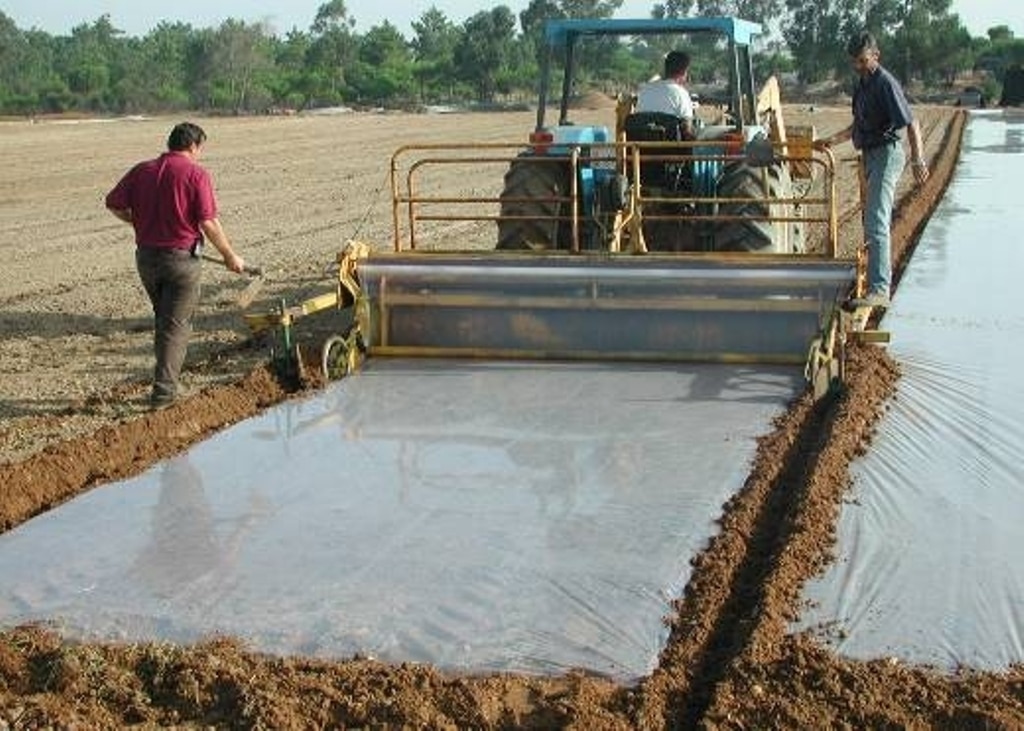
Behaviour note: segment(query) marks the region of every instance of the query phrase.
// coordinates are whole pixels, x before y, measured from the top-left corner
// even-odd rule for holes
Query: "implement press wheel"
[[[340,379],[352,372],[358,367],[362,350],[359,345],[358,338],[336,335],[326,339],[321,352],[321,371],[325,379],[329,381]]]

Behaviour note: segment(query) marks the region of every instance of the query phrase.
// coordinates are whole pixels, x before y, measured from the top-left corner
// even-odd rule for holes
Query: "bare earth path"
[[[817,407],[803,396],[761,442],[757,461],[744,489],[725,507],[720,534],[700,557],[672,624],[673,634],[656,671],[637,687],[625,688],[583,674],[554,678],[448,676],[430,667],[261,657],[227,639],[194,647],[72,644],[39,627],[0,632],[0,728],[157,726],[498,728],[509,727],[611,728],[836,726],[1020,727],[1024,722],[1022,674],[948,676],[891,662],[853,663],[833,657],[808,639],[787,637],[785,625],[797,608],[801,584],[826,562],[851,460],[870,440],[871,429],[899,373],[881,350],[854,352],[850,386],[845,396]],[[129,164],[158,152],[173,119],[66,124],[4,123],[0,143],[5,170],[0,186],[0,526],[3,531],[95,485],[130,474],[288,396],[263,367],[267,352],[251,344],[232,300],[245,282],[208,265],[202,306],[187,366],[193,397],[161,413],[142,408],[151,364],[149,312],[133,268],[130,232],[103,209],[102,196]],[[404,141],[520,141],[533,123],[532,112],[482,115],[386,115],[200,120],[211,137],[204,162],[214,175],[222,204],[222,219],[243,255],[270,272],[262,303],[323,292],[331,285],[325,269],[348,238],[389,245],[391,228],[386,168],[391,151]],[[949,109],[921,108],[921,116],[935,179],[915,197],[905,174],[895,232],[897,253],[905,251],[944,188],[958,149],[963,117]],[[860,242],[854,166],[841,164],[842,251],[850,255]],[[795,107],[786,113],[789,123],[814,124],[823,136],[849,123],[848,109]],[[499,184],[489,173],[457,182],[462,191],[493,190]],[[612,121],[610,109],[580,112],[581,121]],[[460,236],[456,225],[433,236]]]

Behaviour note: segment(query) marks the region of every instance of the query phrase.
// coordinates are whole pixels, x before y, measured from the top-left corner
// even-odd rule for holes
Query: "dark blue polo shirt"
[[[901,140],[900,131],[912,122],[913,116],[899,81],[885,68],[878,66],[874,72],[865,77],[858,79],[854,92],[852,105],[854,119],[852,141],[855,149],[868,149]]]

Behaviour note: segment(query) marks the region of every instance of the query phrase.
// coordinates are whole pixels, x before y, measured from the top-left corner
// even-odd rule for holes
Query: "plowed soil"
[[[671,637],[654,673],[630,688],[579,672],[560,677],[456,676],[422,665],[387,665],[364,658],[336,661],[261,656],[228,638],[191,646],[74,643],[43,627],[19,627],[0,632],[0,728],[218,727],[303,728],[656,728],[872,727],[1018,728],[1024,726],[1024,672],[950,675],[884,658],[866,664],[837,658],[805,636],[788,636],[786,626],[799,610],[801,586],[828,563],[851,460],[870,448],[872,430],[900,374],[883,350],[864,348],[851,352],[848,387],[843,394],[819,404],[802,395],[760,441],[756,461],[743,490],[724,506],[720,533],[696,560],[694,574],[671,619]],[[136,121],[4,124],[0,142],[5,171],[0,187],[0,363],[0,530],[5,531],[99,484],[134,474],[220,429],[292,395],[268,370],[266,345],[252,340],[234,303],[246,281],[208,265],[203,300],[186,369],[191,396],[161,412],[145,410],[151,355],[148,304],[134,274],[130,231],[103,210],[102,196],[129,164],[159,152],[173,119]],[[392,220],[386,174],[389,155],[400,142],[519,140],[533,124],[532,113],[475,115],[375,115],[200,120],[210,135],[204,162],[213,173],[222,203],[222,219],[241,253],[269,274],[256,310],[283,297],[292,302],[330,289],[334,256],[350,237],[389,245]],[[904,174],[894,229],[894,254],[905,264],[920,228],[945,189],[958,152],[965,117],[949,108],[919,108],[934,178],[920,189]],[[841,253],[851,256],[861,242],[855,166],[840,164]],[[814,124],[823,136],[849,123],[847,108],[787,108],[789,123]],[[303,321],[302,344],[311,348],[337,325],[329,314]],[[462,194],[494,189],[494,179],[459,179]],[[608,118],[609,110],[581,111],[581,121]],[[455,224],[431,232],[442,239],[461,235]]]

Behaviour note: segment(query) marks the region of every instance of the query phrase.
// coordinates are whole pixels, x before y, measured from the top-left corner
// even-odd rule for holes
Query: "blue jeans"
[[[896,186],[904,168],[905,158],[902,143],[898,141],[862,151],[862,158],[866,179],[864,207],[864,230],[868,248],[868,294],[890,295],[891,279],[891,222]]]

